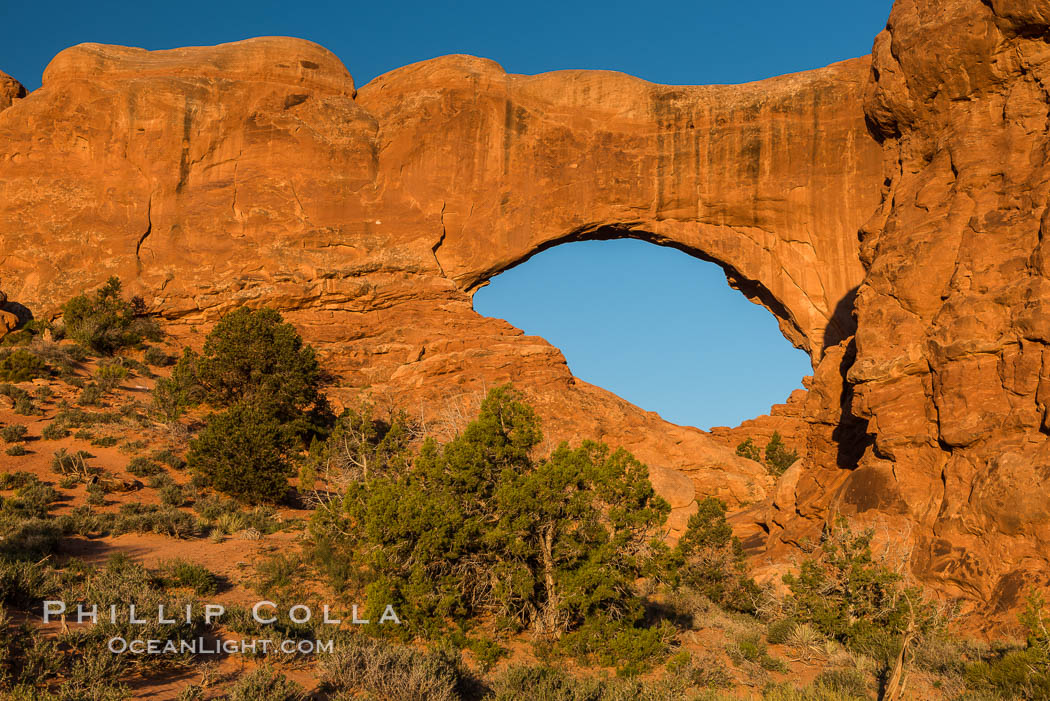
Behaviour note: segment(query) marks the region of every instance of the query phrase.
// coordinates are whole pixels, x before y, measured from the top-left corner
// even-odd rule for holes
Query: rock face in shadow
[[[512,380],[536,403],[551,441],[592,437],[627,447],[654,466],[654,483],[675,507],[671,527],[682,528],[698,497],[716,494],[735,506],[751,504],[748,543],[773,561],[819,531],[834,513],[854,514],[907,557],[919,578],[989,614],[1012,608],[1024,586],[1046,583],[1050,512],[1040,487],[1050,472],[1049,261],[1043,241],[1050,184],[1047,154],[1050,14],[1034,2],[899,0],[870,57],[740,86],[659,86],[614,72],[568,71],[532,76],[509,75],[493,61],[454,55],[397,69],[359,89],[334,55],[307,41],[277,38],[157,52],[89,44],[72,47],[53,60],[39,89],[0,111],[0,275],[9,300],[48,318],[70,296],[118,274],[174,325],[206,324],[237,305],[273,305],[299,326],[341,376],[344,402],[363,393],[418,413],[438,436],[462,427],[489,386]],[[714,435],[670,424],[572,376],[557,348],[472,310],[471,294],[494,275],[559,242],[625,237],[669,245],[723,266],[730,284],[775,314],[786,337],[813,357],[813,379],[775,416]],[[741,430],[761,435],[793,427],[788,442],[805,456],[777,481],[732,451]]]

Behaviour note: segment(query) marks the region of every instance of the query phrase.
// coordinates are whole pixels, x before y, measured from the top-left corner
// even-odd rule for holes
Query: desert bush
[[[770,644],[778,645],[786,643],[790,637],[792,631],[797,624],[796,622],[790,619],[779,619],[769,623],[767,627],[767,639]]]
[[[14,403],[14,413],[23,416],[31,416],[43,413],[38,407],[36,407],[29,395],[25,394],[17,398]]]
[[[728,655],[735,663],[740,664],[744,661],[753,663],[768,671],[781,672],[787,672],[787,666],[783,661],[769,655],[765,644],[758,634],[746,634],[736,638],[732,644],[728,645],[726,650]]]
[[[1050,697],[1050,616],[1046,613],[1044,600],[1040,594],[1033,594],[1028,597],[1025,611],[1019,616],[1026,633],[1026,643],[1021,647],[1003,647],[988,656],[969,665],[965,671],[965,681],[967,688],[996,698],[1021,699],[1028,701],[1047,701]]]
[[[17,383],[29,381],[41,377],[47,377],[50,373],[50,367],[44,361],[28,350],[19,349],[0,355],[0,381]]]
[[[748,576],[746,560],[740,541],[734,536],[725,516],[725,505],[717,498],[707,497],[699,502],[697,512],[690,517],[686,531],[680,539],[672,555],[673,585],[686,587],[699,592],[718,605],[731,610],[751,613],[757,610],[762,594],[755,582]]]
[[[84,406],[98,406],[102,405],[102,400],[104,393],[103,389],[96,383],[93,382],[83,387],[77,398],[77,404]]]
[[[333,653],[324,656],[320,664],[322,680],[326,688],[348,695],[356,691],[364,691],[377,698],[402,699],[409,701],[459,701],[462,697],[459,690],[467,683],[467,676],[459,660],[444,651],[421,651],[399,645],[381,642],[357,636],[341,641]]]
[[[97,606],[101,614],[96,624],[71,630],[65,637],[65,641],[80,652],[96,649],[106,650],[106,641],[114,637],[163,641],[193,640],[207,632],[199,606],[195,606],[190,621],[182,614],[188,604],[196,604],[195,600],[188,596],[171,596],[162,588],[163,581],[121,553],[111,557],[103,567],[85,572],[67,587],[61,598],[72,608],[79,602]],[[157,655],[109,655],[127,666],[150,667],[187,663],[190,658],[186,653],[177,652]],[[156,612],[161,604],[177,623],[162,623],[148,613],[140,617],[147,622],[138,624],[129,623],[128,606],[133,604],[139,612]],[[106,613],[112,605],[116,605],[118,612],[115,623]]]
[[[53,454],[50,467],[52,471],[60,475],[74,475],[82,477],[99,472],[96,468],[92,468],[87,462],[92,456],[88,453],[84,451],[77,451],[73,453],[69,453],[65,448],[60,448]]]
[[[92,297],[81,295],[73,298],[63,305],[63,321],[66,334],[78,343],[99,354],[110,355],[123,348],[139,344],[143,339],[156,340],[160,339],[160,330],[155,322],[146,317],[144,302],[138,297],[126,302],[121,296],[121,284],[118,278],[112,277]]]
[[[765,446],[764,457],[763,453],[750,437],[739,444],[736,449],[736,454],[764,465],[771,474],[778,476],[784,473],[798,458],[797,452],[791,450],[785,445],[779,433],[775,431]]]
[[[188,500],[182,487],[173,483],[162,486],[159,491],[159,496],[161,503],[166,506],[177,507],[184,506]]]
[[[40,602],[54,595],[59,589],[59,578],[53,569],[44,563],[29,561],[13,561],[0,559],[0,604],[25,608],[39,606]]]
[[[902,576],[874,558],[870,545],[873,531],[855,534],[843,518],[825,530],[818,555],[802,560],[798,575],[786,574],[784,580],[792,592],[786,603],[794,610],[793,617],[811,624],[822,634],[874,659],[887,668],[900,664],[897,659],[906,660],[909,647],[943,631],[947,618],[917,587],[905,586]]]
[[[588,661],[604,667],[615,667],[619,676],[631,677],[646,672],[666,658],[677,630],[667,621],[658,626],[644,627],[633,627],[609,618],[592,616],[577,628],[564,635],[559,642],[559,648],[579,659]]]
[[[33,518],[11,517],[8,513],[0,514],[0,555],[17,560],[39,560],[53,553],[58,541],[64,534],[63,529],[51,518]]]
[[[316,511],[313,526],[316,560],[337,587],[363,587],[369,600],[393,604],[414,631],[430,634],[449,620],[466,622],[487,614],[510,629],[531,628],[543,637],[557,637],[592,621],[594,625],[575,639],[574,650],[592,653],[595,639],[615,640],[620,626],[626,646],[643,645],[644,605],[633,586],[638,578],[664,562],[668,551],[655,530],[667,517],[669,506],[653,492],[646,467],[626,452],[588,441],[574,450],[563,443],[547,459],[535,460],[531,454],[542,439],[536,414],[510,388],[490,391],[476,420],[443,448],[428,440],[413,461],[404,460],[405,469],[348,484],[344,495]]]
[[[143,478],[159,474],[163,472],[163,468],[158,465],[147,458],[139,456],[132,459],[126,468],[127,472],[137,477]]]
[[[177,456],[169,450],[165,449],[156,451],[151,455],[151,460],[167,465],[173,469],[180,470],[186,467],[185,461],[181,458]]]
[[[191,449],[187,460],[189,467],[201,475],[217,490],[247,503],[276,502],[283,498],[289,488],[288,479],[295,470],[285,455],[292,445],[289,434],[272,415],[249,403],[238,403],[225,412],[212,415],[200,435],[191,442]]]
[[[301,686],[285,677],[268,665],[261,665],[239,678],[237,682],[230,687],[226,697],[232,701],[304,701],[307,697]]]
[[[154,367],[166,367],[171,365],[175,362],[174,358],[159,348],[152,346],[147,348],[144,355],[144,359],[147,364]]]
[[[87,504],[94,506],[101,506],[105,504],[105,490],[101,485],[97,483],[87,485]]]
[[[347,408],[337,420],[331,433],[318,450],[311,450],[310,462],[306,467],[311,475],[323,473],[335,482],[337,487],[349,482],[399,474],[405,471],[412,457],[409,449],[420,431],[413,421],[404,412],[396,411],[385,417],[377,416],[375,408],[367,403],[355,408]]]
[[[96,383],[102,393],[107,393],[118,387],[125,379],[129,378],[131,374],[128,368],[120,360],[116,361],[103,362],[96,370],[94,375]]]
[[[682,699],[694,699],[698,701],[722,701],[729,698],[715,694],[692,695],[688,693],[688,684],[682,676],[671,676],[651,681],[593,678],[575,676],[562,669],[549,666],[532,666],[516,665],[508,668],[492,680],[492,693],[487,698],[496,701],[530,701],[537,698],[546,701],[678,701]]]
[[[167,574],[166,579],[171,586],[190,588],[197,596],[204,596],[217,593],[220,588],[220,582],[217,576],[201,565],[182,559],[175,559],[165,564],[163,568]]]
[[[15,701],[37,701],[45,697],[46,692],[42,687],[61,670],[62,655],[53,642],[43,638],[28,624],[15,625],[4,608],[0,604],[0,692],[7,692],[5,698]]]
[[[7,443],[15,443],[25,440],[28,430],[27,426],[20,424],[10,424],[0,429],[0,437]]]
[[[111,436],[103,436],[101,437],[93,438],[91,441],[91,445],[99,447],[114,447],[118,442],[118,438]]]
[[[201,355],[186,349],[173,374],[173,380],[197,399],[219,408],[226,408],[244,402],[249,402],[270,414],[282,424],[299,424],[311,410],[326,408],[320,391],[321,373],[313,348],[304,343],[293,326],[284,322],[280,314],[269,308],[254,310],[240,308],[224,316],[208,335]]]
[[[18,487],[15,496],[6,500],[3,504],[3,511],[22,518],[44,518],[47,514],[51,505],[60,498],[58,492],[50,485],[33,476]]]
[[[18,443],[8,446],[5,451],[5,454],[9,456],[23,456],[28,454],[30,452],[25,448],[24,444]]]
[[[24,471],[8,472],[0,473],[0,490],[17,489],[29,484],[39,481],[37,477],[31,473]]]
[[[41,431],[41,438],[45,440],[59,440],[69,435],[69,430],[63,426],[61,422],[57,420],[53,420],[46,425]]]
[[[798,458],[798,453],[787,448],[778,432],[774,432],[770,440],[765,447],[765,463],[772,474],[778,476],[784,473]]]

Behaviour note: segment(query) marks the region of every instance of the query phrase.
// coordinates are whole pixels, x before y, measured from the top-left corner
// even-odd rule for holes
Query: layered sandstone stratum
[[[316,344],[342,379],[341,396],[388,397],[450,431],[488,385],[511,381],[527,392],[544,417],[550,439],[592,437],[628,447],[653,467],[655,486],[675,505],[674,526],[682,527],[696,496],[714,494],[749,510],[751,545],[775,562],[837,513],[857,515],[910,555],[913,573],[948,596],[964,596],[975,610],[1009,609],[1024,586],[1047,583],[1050,510],[1041,485],[1050,474],[1050,280],[1047,149],[1050,8],[1043,2],[898,0],[871,57],[738,86],[661,86],[609,71],[566,71],[533,76],[512,75],[488,60],[454,55],[397,69],[358,89],[341,61],[320,46],[297,39],[263,38],[211,47],[155,51],[84,43],[59,53],[32,94],[0,73],[0,283],[6,295],[0,333],[28,313],[49,319],[66,299],[117,274],[159,314],[182,326],[206,324],[239,304],[276,306]],[[789,425],[805,457],[775,483],[758,464],[734,456],[733,437],[673,425],[571,375],[557,348],[472,310],[471,293],[498,273],[561,241],[625,237],[669,245],[723,266],[730,284],[774,313],[787,339],[812,355],[815,376],[784,410],[753,428]]]

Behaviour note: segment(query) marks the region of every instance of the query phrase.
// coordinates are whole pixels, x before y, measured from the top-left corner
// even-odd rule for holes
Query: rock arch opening
[[[714,426],[732,426],[769,411],[771,405],[784,401],[811,371],[810,357],[788,341],[791,322],[786,310],[766,289],[701,254],[640,235],[625,236],[608,229],[602,235],[553,243],[485,278],[475,289],[474,308],[481,315],[502,318],[530,335],[541,336],[562,351],[574,375],[611,392],[674,423],[708,429]]]

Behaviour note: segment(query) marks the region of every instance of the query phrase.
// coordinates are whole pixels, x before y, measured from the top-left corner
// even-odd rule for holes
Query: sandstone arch
[[[68,296],[118,273],[170,320],[204,322],[236,304],[273,304],[297,321],[355,387],[383,390],[426,403],[460,390],[510,378],[534,391],[555,436],[587,434],[629,446],[651,462],[709,475],[696,481],[736,501],[761,499],[769,481],[698,430],[672,426],[570,376],[559,351],[500,322],[480,318],[471,309],[469,292],[494,274],[548,246],[574,238],[634,235],[722,264],[733,283],[775,313],[787,338],[817,359],[851,328],[850,309],[841,305],[862,278],[856,231],[877,204],[882,161],[859,106],[868,72],[867,58],[742,86],[657,86],[620,73],[569,71],[533,76],[508,75],[493,61],[454,55],[394,70],[357,91],[347,70],[324,48],[297,39],[263,38],[217,46],[155,52],[85,43],[58,54],[45,73],[43,86],[0,114],[0,262],[11,297],[46,317]]]

